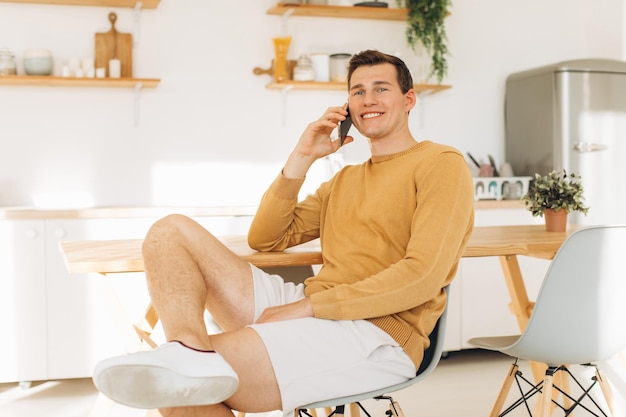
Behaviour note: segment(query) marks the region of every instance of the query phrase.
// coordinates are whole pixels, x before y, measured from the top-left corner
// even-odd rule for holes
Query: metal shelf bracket
[[[287,125],[286,124],[287,118],[287,100],[289,91],[293,89],[293,86],[289,85],[281,89],[281,121],[283,126]]]
[[[140,82],[135,85],[134,90],[134,127],[139,127],[140,117],[141,91],[143,87],[143,83]]]

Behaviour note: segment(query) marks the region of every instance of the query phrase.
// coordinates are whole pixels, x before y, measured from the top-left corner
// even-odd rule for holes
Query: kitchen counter
[[[67,219],[129,218],[161,217],[175,213],[182,214],[194,217],[239,216],[253,216],[256,212],[256,207],[252,206],[226,207],[167,207],[112,206],[108,207],[71,208],[63,209],[49,209],[29,207],[0,207],[0,220]],[[480,200],[475,202],[475,209],[479,210],[486,209],[524,209],[524,204],[519,200]]]
[[[0,207],[0,220],[64,219],[87,219],[110,218],[131,218],[162,217],[167,215],[176,213],[196,217],[231,216],[253,216],[256,212],[256,207],[249,206],[233,207],[162,207],[113,206],[109,207],[99,207],[64,209],[50,209],[27,207]]]

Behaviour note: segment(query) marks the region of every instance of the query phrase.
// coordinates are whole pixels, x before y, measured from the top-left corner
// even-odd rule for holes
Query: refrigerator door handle
[[[603,151],[609,149],[606,145],[594,143],[586,142],[579,142],[575,144],[574,144],[572,148],[576,151],[583,153],[586,152],[590,152]]]

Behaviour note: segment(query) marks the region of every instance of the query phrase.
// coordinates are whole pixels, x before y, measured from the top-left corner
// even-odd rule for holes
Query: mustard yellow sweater
[[[473,226],[473,187],[471,175],[462,155],[456,149],[424,140],[404,152],[383,156],[375,156],[361,165],[347,166],[303,201],[298,202],[298,196],[303,180],[286,178],[280,174],[264,195],[249,231],[248,242],[252,248],[262,251],[278,251],[320,237],[324,263],[317,275],[306,280],[306,295],[310,297],[315,317],[336,320],[367,319],[391,335],[404,349],[418,368],[429,343],[428,336],[443,311],[446,296],[443,288],[452,281]]]

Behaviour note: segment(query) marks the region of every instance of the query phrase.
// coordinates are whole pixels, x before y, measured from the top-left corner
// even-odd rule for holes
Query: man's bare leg
[[[143,245],[143,254],[148,285],[152,301],[162,322],[165,333],[169,339],[180,340],[192,347],[210,349],[204,320],[204,309],[208,308],[212,316],[224,331],[239,329],[252,322],[254,313],[254,295],[252,278],[249,264],[231,251],[215,237],[194,221],[184,216],[171,215],[155,223],[148,233]]]
[[[231,408],[248,412],[270,411],[281,408],[280,394],[271,363],[263,343],[254,330],[244,327],[252,322],[254,314],[254,293],[252,276],[249,264],[230,251],[216,238],[195,222],[185,216],[173,215],[156,222],[150,230],[144,242],[143,251],[147,279],[152,301],[162,323],[166,337],[169,341],[176,340],[191,348],[201,350],[214,350],[220,353],[237,374],[240,382],[237,391],[222,404],[163,410],[163,414],[169,416],[232,416]],[[204,311],[207,307],[212,316],[225,332],[209,336],[204,321]]]

